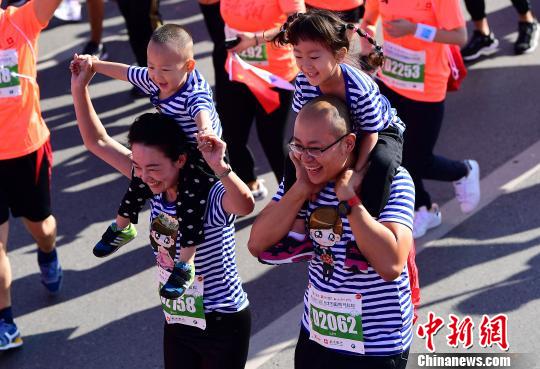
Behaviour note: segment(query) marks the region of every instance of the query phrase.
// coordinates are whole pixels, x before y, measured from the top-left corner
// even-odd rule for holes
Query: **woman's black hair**
[[[176,122],[171,118],[159,113],[145,113],[138,117],[131,126],[128,135],[128,142],[131,147],[136,143],[155,147],[162,151],[166,157],[174,161],[182,154],[187,153],[188,142],[184,133]]]
[[[367,39],[374,49],[368,56],[363,58],[363,61],[368,63],[367,68],[376,69],[382,65],[384,58],[381,46],[368,34],[351,23],[345,23],[335,14],[327,10],[315,9],[311,9],[304,13],[297,13],[288,17],[287,21],[283,25],[280,31],[273,40],[276,45],[283,46],[291,44],[296,45],[302,40],[306,40],[318,42],[325,46],[334,53],[338,52],[343,47],[349,49],[349,40],[347,36],[347,30],[354,30],[359,36]]]

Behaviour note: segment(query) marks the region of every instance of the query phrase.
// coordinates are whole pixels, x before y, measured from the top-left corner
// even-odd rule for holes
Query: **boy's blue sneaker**
[[[160,295],[168,299],[176,299],[182,296],[186,291],[193,283],[195,275],[195,270],[194,265],[179,261],[174,267],[169,278],[160,290]]]
[[[102,236],[101,240],[94,246],[93,250],[93,254],[97,257],[105,257],[115,252],[122,246],[133,240],[137,235],[136,229],[134,225],[130,223],[125,229],[118,230],[115,222],[113,222]]]
[[[39,265],[41,273],[41,282],[51,294],[55,294],[60,290],[62,283],[63,276],[63,272],[58,259],[57,259],[49,263],[45,263]]]
[[[0,351],[6,350],[14,348],[19,347],[24,343],[20,335],[20,333],[17,327],[14,323],[7,323],[2,319],[0,322]]]

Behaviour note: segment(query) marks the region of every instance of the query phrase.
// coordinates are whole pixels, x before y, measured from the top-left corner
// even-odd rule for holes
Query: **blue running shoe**
[[[160,290],[160,295],[168,299],[176,299],[182,296],[191,285],[193,284],[195,275],[195,270],[194,265],[180,261],[174,267],[169,278]]]
[[[40,264],[41,278],[42,283],[51,294],[55,294],[59,292],[62,284],[63,272],[58,259],[57,259],[49,263]]]
[[[2,351],[14,348],[19,347],[24,343],[20,335],[20,333],[17,327],[14,323],[7,323],[2,319],[0,322],[0,351]]]

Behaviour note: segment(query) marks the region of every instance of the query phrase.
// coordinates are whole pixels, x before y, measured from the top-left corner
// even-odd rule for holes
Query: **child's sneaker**
[[[259,262],[271,265],[277,265],[291,263],[295,263],[312,260],[314,253],[313,242],[308,238],[302,241],[297,240],[290,236],[286,236],[275,245],[260,254],[258,258]]]
[[[186,291],[192,284],[194,280],[195,274],[195,270],[194,265],[180,261],[181,262],[176,263],[167,282],[164,284],[160,290],[160,295],[165,298],[170,299],[176,299],[182,296]]]
[[[137,232],[135,226],[131,223],[125,228],[121,230],[117,230],[117,226],[114,221],[107,229],[105,233],[102,235],[102,239],[97,243],[93,249],[93,254],[97,257],[105,257],[115,252],[122,246],[130,242],[137,236]]]
[[[23,343],[20,333],[17,327],[14,323],[7,323],[2,319],[0,322],[0,351],[6,350],[18,347],[20,347]]]
[[[41,282],[51,294],[55,294],[59,292],[62,284],[63,272],[58,259],[48,263],[39,264],[41,275]]]
[[[429,229],[434,228],[440,225],[442,221],[441,213],[437,204],[432,204],[431,208],[429,211],[426,206],[420,207],[415,213],[413,228],[413,238],[416,239],[424,236]]]
[[[474,160],[466,160],[465,163],[469,170],[467,175],[459,180],[454,182],[456,197],[460,205],[462,212],[468,213],[475,209],[480,200],[479,170],[479,164]]]

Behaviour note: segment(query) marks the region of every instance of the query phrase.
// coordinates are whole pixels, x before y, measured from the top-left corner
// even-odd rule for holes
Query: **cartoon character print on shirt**
[[[315,252],[320,258],[323,264],[323,280],[330,281],[334,272],[335,264],[335,257],[332,251],[332,247],[341,240],[343,233],[343,225],[337,211],[337,207],[323,206],[314,210],[309,219],[308,226],[310,237],[314,243],[315,248]]]
[[[178,220],[164,213],[161,213],[151,222],[150,242],[155,252],[157,252],[156,261],[161,267],[169,271],[173,269],[174,265],[174,260],[176,253],[176,241],[179,225]]]

